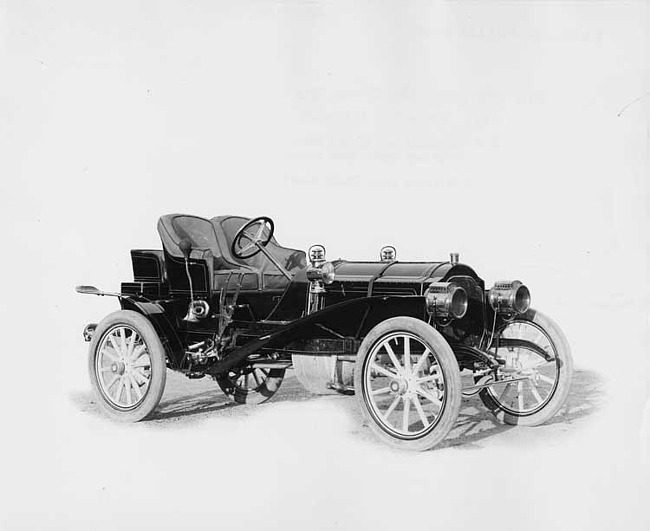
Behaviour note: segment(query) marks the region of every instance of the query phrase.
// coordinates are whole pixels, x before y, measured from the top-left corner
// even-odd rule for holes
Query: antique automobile
[[[487,290],[483,280],[453,252],[449,261],[429,262],[399,261],[394,247],[383,247],[377,261],[326,260],[324,246],[314,245],[306,252],[281,246],[274,236],[274,222],[268,217],[221,216],[210,219],[189,215],[163,215],[158,222],[162,250],[131,250],[134,281],[122,283],[119,293],[105,292],[91,286],[77,286],[79,293],[116,296],[122,309],[84,328],[84,338],[90,342],[88,365],[91,382],[99,404],[109,416],[120,421],[138,421],[150,416],[160,402],[169,368],[192,378],[212,377],[224,393],[238,403],[259,404],[276,394],[288,369],[293,369],[298,380],[309,392],[355,394],[364,416],[375,433],[389,444],[411,450],[427,450],[444,439],[457,419],[462,397],[476,394],[493,414],[504,423],[531,426],[543,424],[557,413],[568,393],[572,371],[571,351],[562,332],[551,319],[530,307],[530,290],[518,280],[497,281]]]

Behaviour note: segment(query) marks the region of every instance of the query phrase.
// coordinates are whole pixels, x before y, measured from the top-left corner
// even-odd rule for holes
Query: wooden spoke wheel
[[[386,320],[371,330],[359,349],[355,373],[355,393],[362,411],[376,434],[391,445],[410,450],[428,450],[444,439],[454,424],[458,415],[462,393],[459,367],[451,348],[441,335],[434,328],[422,321],[408,317],[398,317]]]
[[[152,324],[143,316],[133,311],[124,310],[111,313],[98,325],[90,345],[88,363],[89,374],[94,393],[100,406],[111,417],[119,421],[132,422],[142,420],[151,414],[157,406],[163,394],[166,378],[166,364],[164,348]]]
[[[270,399],[279,389],[285,374],[285,369],[280,369],[258,368],[249,366],[241,368],[231,369],[227,375],[216,376],[216,380],[221,389],[227,396],[232,397],[235,402],[243,404],[260,404]]]
[[[569,391],[573,367],[572,359],[568,343],[561,330],[551,319],[533,309],[507,323],[499,332],[499,336],[506,339],[523,340],[534,344],[552,358],[548,362],[540,353],[524,346],[492,348],[492,353],[503,362],[500,372],[505,379],[512,377],[514,382],[496,385],[482,390],[479,395],[486,407],[498,418],[507,424],[533,426],[541,424],[553,417],[564,403]]]

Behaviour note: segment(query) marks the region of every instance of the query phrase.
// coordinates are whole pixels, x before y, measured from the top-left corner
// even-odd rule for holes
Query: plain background
[[[0,1],[0,199],[2,222],[2,418],[1,524],[6,529],[119,529],[142,528],[395,529],[402,526],[552,529],[648,529],[649,464],[643,420],[650,406],[648,289],[650,198],[650,3],[646,2],[489,2],[234,1],[54,2]],[[271,215],[281,243],[298,248],[324,243],[330,258],[375,259],[382,244],[393,244],[402,259],[437,260],[456,250],[487,282],[516,277],[529,284],[535,306],[559,321],[571,342],[576,365],[602,375],[609,389],[602,409],[558,439],[525,431],[420,455],[404,455],[360,439],[334,400],[268,406],[244,419],[216,419],[196,425],[159,430],[142,425],[123,427],[81,413],[69,396],[88,389],[81,329],[117,308],[115,300],[75,295],[75,284],[93,284],[110,291],[131,277],[129,248],[160,247],[155,227],[158,216],[168,213]]]

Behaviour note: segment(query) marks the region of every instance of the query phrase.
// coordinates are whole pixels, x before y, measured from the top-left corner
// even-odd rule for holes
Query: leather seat
[[[159,219],[158,230],[166,253],[176,262],[180,262],[184,258],[179,246],[180,241],[185,238],[189,239],[192,245],[191,259],[205,260],[208,267],[208,274],[212,281],[211,290],[215,292],[225,288],[229,291],[234,290],[240,281],[242,290],[260,290],[283,291],[290,282],[262,252],[246,260],[233,257],[230,251],[232,242],[237,232],[250,219],[238,216],[220,216],[209,220],[196,216],[181,214],[168,214]],[[273,237],[267,246],[268,250],[291,274],[306,267],[306,254],[302,251],[281,247]]]

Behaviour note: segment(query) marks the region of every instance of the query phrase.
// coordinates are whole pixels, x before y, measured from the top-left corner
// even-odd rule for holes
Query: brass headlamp
[[[489,291],[488,300],[490,305],[496,313],[519,314],[524,313],[530,308],[531,298],[529,290],[521,281],[515,280],[513,281],[497,281]]]
[[[425,299],[428,313],[439,317],[461,319],[465,314],[468,307],[468,297],[465,289],[452,282],[433,282],[425,292]]]

